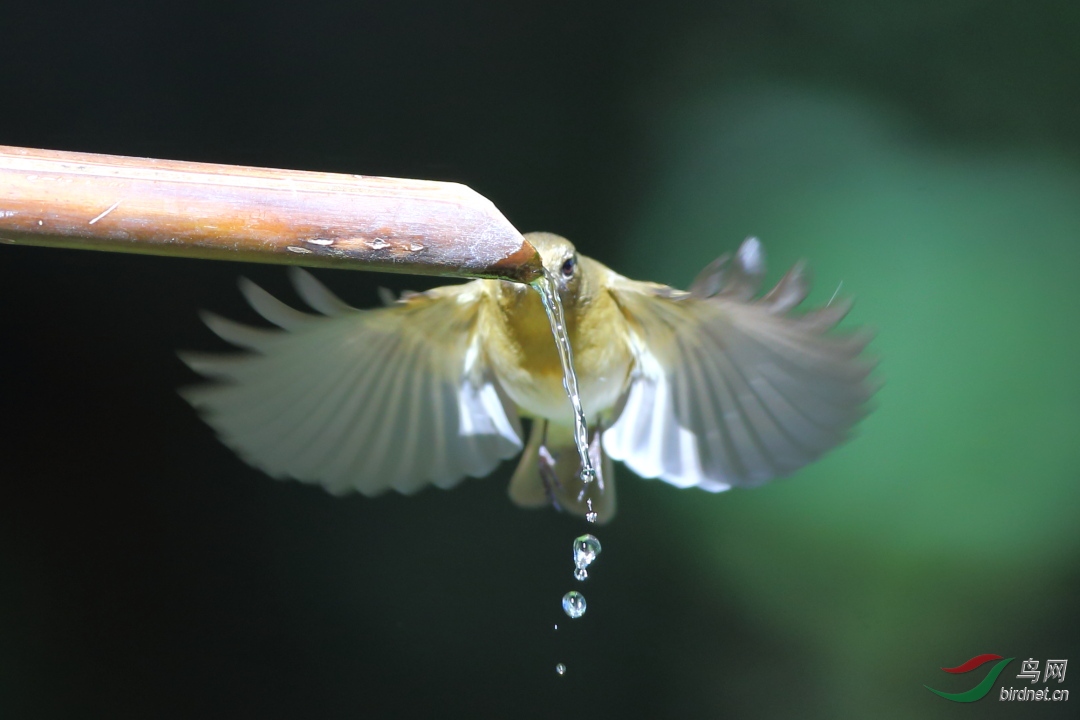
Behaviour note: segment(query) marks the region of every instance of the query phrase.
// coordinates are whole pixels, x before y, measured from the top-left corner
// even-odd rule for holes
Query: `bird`
[[[504,461],[522,454],[507,489],[512,502],[525,508],[551,506],[602,523],[609,522],[617,511],[613,460],[642,477],[713,492],[755,486],[792,473],[845,441],[866,413],[877,386],[870,376],[877,361],[863,352],[873,335],[868,330],[834,331],[853,305],[847,298],[807,311],[796,310],[811,290],[808,266],[800,260],[769,292],[757,297],[765,271],[764,246],[754,237],[706,266],[686,290],[629,279],[577,251],[571,241],[552,233],[528,233],[562,302],[584,413],[589,425],[588,452],[597,477],[583,479],[574,434],[574,415],[563,384],[563,371],[540,295],[527,285],[487,278],[384,299],[385,307],[361,310],[344,303],[305,269],[289,268],[297,295],[318,314],[299,311],[242,277],[239,288],[251,307],[276,328],[253,327],[204,311],[204,323],[241,353],[180,353],[181,360],[210,382],[183,389],[182,395],[240,458],[271,476],[320,485],[333,494],[414,493],[427,486],[453,488],[466,477],[485,477]]]

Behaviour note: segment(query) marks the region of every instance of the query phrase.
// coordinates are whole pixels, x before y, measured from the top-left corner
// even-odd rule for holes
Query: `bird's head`
[[[537,250],[541,257],[543,265],[549,276],[554,279],[565,300],[567,295],[575,294],[580,284],[581,272],[578,254],[573,244],[565,238],[551,233],[541,232],[533,232],[524,236]]]

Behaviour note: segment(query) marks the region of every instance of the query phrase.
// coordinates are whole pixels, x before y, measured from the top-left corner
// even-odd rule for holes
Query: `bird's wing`
[[[282,330],[254,328],[207,313],[204,318],[211,330],[227,341],[252,352],[241,354],[180,354],[194,371],[220,382],[188,389],[183,393],[217,432],[244,460],[270,474],[322,485],[335,494],[355,490],[369,496],[390,489],[411,494],[429,483],[447,489],[466,476],[483,477],[522,448],[518,415],[484,363],[476,328],[477,309],[486,298],[478,282],[411,295],[389,307],[364,311],[347,306],[306,271],[295,269],[291,277],[300,296],[323,316],[298,312],[245,279],[240,290],[257,312]]]
[[[859,356],[870,339],[869,333],[827,334],[848,312],[851,301],[841,301],[801,315],[788,312],[804,300],[810,287],[805,266],[797,265],[764,298],[753,299],[765,267],[760,244],[751,238],[735,256],[709,266],[686,293],[660,285],[632,281],[618,276],[611,289],[632,329],[638,365],[620,416],[603,438],[606,451],[643,477],[657,477],[680,487],[696,486],[712,491],[759,484],[792,472],[842,442],[851,428],[866,412],[866,404],[875,389],[867,379],[874,363]]]

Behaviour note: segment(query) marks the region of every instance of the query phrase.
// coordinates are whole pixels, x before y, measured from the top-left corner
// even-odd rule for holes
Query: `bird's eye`
[[[570,257],[561,265],[561,272],[564,278],[568,278],[572,277],[574,273],[576,265],[576,261],[574,257]]]

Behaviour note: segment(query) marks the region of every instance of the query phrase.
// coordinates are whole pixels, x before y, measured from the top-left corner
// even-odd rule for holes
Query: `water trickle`
[[[563,309],[555,278],[545,268],[543,276],[534,281],[531,285],[540,295],[558,350],[563,371],[563,384],[574,411],[575,444],[581,461],[581,480],[586,483],[590,482],[596,477],[589,453],[588,432],[586,419],[582,408],[576,375],[573,364],[572,351],[566,328]]]
[[[586,601],[583,595],[575,591],[570,591],[563,596],[562,601],[562,606],[565,613],[570,617],[575,619],[580,617],[585,613],[587,605]]]
[[[589,452],[589,439],[586,419],[582,406],[578,384],[573,362],[572,350],[567,332],[564,313],[555,278],[545,269],[543,275],[531,284],[540,296],[555,341],[563,371],[563,386],[572,406],[574,418],[574,438],[581,465],[580,478],[585,485],[591,482],[597,477]],[[583,535],[574,541],[575,578],[581,582],[588,577],[586,566],[592,562],[600,552],[600,544],[592,535]],[[575,591],[569,591],[563,596],[561,605],[566,615],[573,619],[579,618],[585,613],[587,605],[585,597]],[[596,522],[597,515],[588,499],[586,518],[589,522]],[[566,666],[559,662],[556,666],[556,673],[561,676],[566,673]]]

